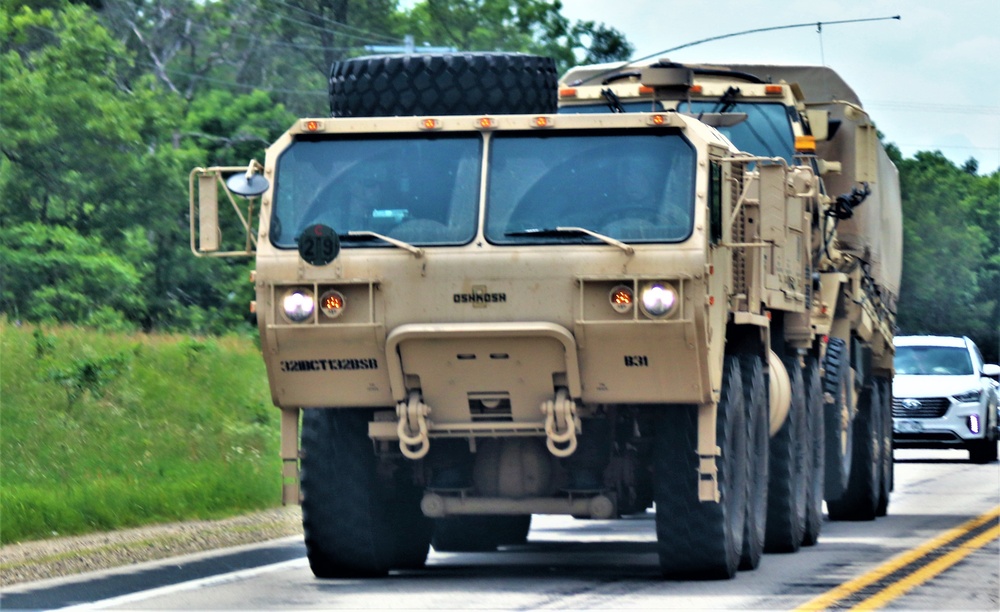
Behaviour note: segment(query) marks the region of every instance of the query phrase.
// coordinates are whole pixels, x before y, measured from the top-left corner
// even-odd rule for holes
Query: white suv
[[[998,455],[997,394],[989,377],[1000,375],[1000,365],[985,364],[977,347],[968,337],[920,336],[897,336],[894,341],[895,349],[892,411],[893,415],[893,438],[896,448],[964,448],[969,450],[971,460],[976,463],[996,462]]]

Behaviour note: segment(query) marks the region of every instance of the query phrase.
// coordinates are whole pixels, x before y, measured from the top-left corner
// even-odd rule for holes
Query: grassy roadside
[[[249,338],[195,339],[183,336],[107,333],[68,327],[41,328],[0,320],[0,543],[117,529],[165,521],[214,518],[279,505],[278,411],[271,406],[265,373],[258,349]]]

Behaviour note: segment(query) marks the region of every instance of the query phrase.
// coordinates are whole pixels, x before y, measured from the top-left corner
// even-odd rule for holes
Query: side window
[[[722,169],[720,163],[712,160],[710,168],[709,203],[710,223],[710,238],[712,243],[716,244],[721,240],[722,234]]]

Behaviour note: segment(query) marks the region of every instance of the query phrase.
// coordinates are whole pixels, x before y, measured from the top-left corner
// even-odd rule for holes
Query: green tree
[[[556,60],[560,73],[579,62],[627,60],[634,49],[619,30],[589,21],[572,24],[561,13],[562,3],[543,0],[426,0],[415,5],[408,14],[410,29],[414,31],[418,43],[426,42],[436,46],[450,46],[462,51],[495,51],[528,52],[552,57]]]
[[[998,314],[998,272],[1000,260],[997,249],[1000,196],[997,190],[997,176],[981,177],[969,172],[969,165],[959,168],[938,152],[920,152],[912,159],[897,160],[900,174],[904,220],[904,262],[898,324],[904,334],[969,335],[985,352],[995,354]]]

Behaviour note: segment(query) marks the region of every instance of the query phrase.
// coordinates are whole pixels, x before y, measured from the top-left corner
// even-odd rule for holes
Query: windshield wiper
[[[339,235],[340,240],[345,242],[356,241],[363,241],[377,239],[407,251],[419,258],[423,256],[424,251],[420,248],[399,240],[375,232],[367,231],[351,231],[346,234]]]
[[[557,227],[555,228],[534,228],[518,231],[505,233],[505,237],[517,237],[521,236],[532,237],[551,237],[571,235],[586,235],[598,239],[605,243],[619,248],[629,255],[634,254],[634,248],[625,243],[610,237],[588,229],[580,227]]]

